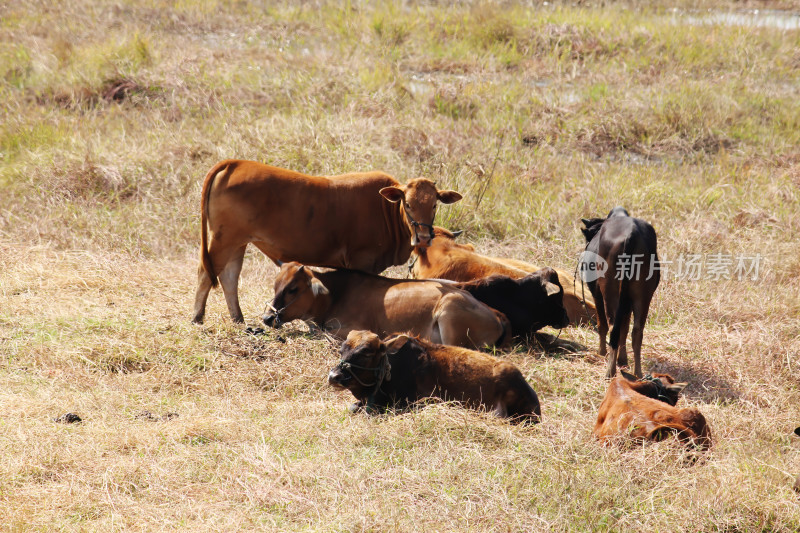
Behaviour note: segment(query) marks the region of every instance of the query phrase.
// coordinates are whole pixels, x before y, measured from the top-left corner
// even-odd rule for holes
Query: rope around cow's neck
[[[415,240],[419,243],[419,239],[417,231],[418,227],[428,227],[429,233],[431,242],[434,238],[434,228],[433,224],[429,224],[421,223],[417,222],[410,214],[404,204],[403,209],[408,219],[409,219],[413,228]]]
[[[391,379],[391,366],[388,360],[388,355],[384,353],[380,363],[377,367],[369,367],[358,365],[342,360],[340,362],[338,366],[342,371],[347,371],[351,377],[364,387],[372,387],[372,389],[366,396],[368,406],[374,401],[374,397],[385,380]],[[366,383],[355,374],[352,369],[372,371],[376,380],[372,383]]]

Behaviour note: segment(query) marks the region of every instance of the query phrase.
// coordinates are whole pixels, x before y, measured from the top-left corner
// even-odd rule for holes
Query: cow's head
[[[609,213],[606,218],[609,218],[617,216],[628,217],[630,216],[627,210],[622,206],[615,206]]]
[[[434,236],[440,238],[439,242],[452,246],[474,252],[475,248],[472,244],[464,243],[456,243],[456,238],[463,234],[464,230],[451,231],[439,226],[434,226]]]
[[[680,394],[688,384],[684,382],[676,383],[673,377],[667,374],[662,374],[658,373],[650,374],[640,379],[629,373],[622,371],[621,373],[624,378],[635,385],[635,390],[641,394],[657,400],[662,401],[672,406],[676,405]]]
[[[416,178],[409,181],[406,185],[386,187],[379,191],[382,196],[393,203],[402,203],[403,217],[411,233],[411,246],[428,247],[434,236],[433,224],[436,212],[437,202],[449,204],[459,201],[462,197],[459,193],[449,190],[438,190],[433,182],[425,178]]]
[[[627,210],[621,206],[615,206],[609,213],[606,218],[601,218],[581,219],[581,220],[585,227],[580,229],[585,237],[587,243],[590,242],[599,231],[603,223],[608,219],[614,217],[628,217],[630,216]]]
[[[312,319],[314,315],[314,310],[326,301],[329,295],[326,288],[310,269],[296,262],[290,262],[282,264],[274,285],[275,296],[271,304],[271,309],[263,318],[263,322],[270,327],[279,327],[284,323],[297,319]]]
[[[335,388],[350,390],[357,399],[365,398],[374,392],[384,380],[391,380],[390,367],[387,357],[387,346],[375,333],[364,330],[352,330],[340,347],[341,361],[328,373],[328,383]]]
[[[591,242],[591,241],[599,231],[603,223],[606,219],[602,218],[582,219],[581,220],[585,227],[581,229],[587,243]]]
[[[558,273],[552,268],[546,267],[527,275],[519,281],[520,287],[526,294],[530,293],[532,301],[538,301],[543,296],[545,301],[536,307],[541,310],[545,324],[559,329],[566,327],[569,323],[569,318],[563,304],[563,298],[564,292],[559,280]]]

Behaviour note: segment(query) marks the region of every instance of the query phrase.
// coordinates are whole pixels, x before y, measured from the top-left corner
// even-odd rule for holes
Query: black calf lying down
[[[334,388],[350,390],[368,412],[390,409],[401,409],[422,398],[433,397],[463,402],[470,407],[491,409],[497,416],[508,418],[515,422],[540,422],[541,412],[538,397],[516,366],[489,355],[460,347],[438,345],[406,335],[393,336],[383,341],[374,333],[362,330],[350,332],[340,349],[342,361],[329,372],[328,381]]]
[[[455,286],[470,293],[476,299],[504,314],[510,321],[513,336],[523,336],[531,334],[546,326],[551,326],[558,329],[569,326],[569,318],[563,304],[564,292],[556,271],[548,266],[519,279],[515,279],[504,275],[494,275],[473,281],[456,283]]]

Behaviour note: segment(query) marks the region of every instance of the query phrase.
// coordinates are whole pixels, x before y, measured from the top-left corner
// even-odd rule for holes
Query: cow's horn
[[[464,230],[455,230],[457,231],[452,231],[453,237],[456,238],[463,234],[464,232]]]

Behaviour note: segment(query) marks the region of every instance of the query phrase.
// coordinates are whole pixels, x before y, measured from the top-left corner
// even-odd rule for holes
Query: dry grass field
[[[798,9],[797,2],[556,3],[476,2],[226,2],[145,0],[11,0],[0,3],[0,473],[3,531],[193,530],[198,531],[799,531],[800,499],[790,486],[800,470],[800,366],[800,35],[795,16],[777,16],[769,9]],[[671,275],[658,287],[644,337],[644,372],[666,371],[689,384],[679,405],[699,407],[712,426],[715,446],[694,463],[675,442],[604,448],[590,437],[606,384],[593,329],[567,327],[556,342],[520,346],[500,355],[518,365],[541,397],[544,423],[518,428],[482,413],[439,402],[393,416],[350,415],[351,398],[326,386],[325,374],[338,361],[337,346],[297,322],[257,337],[230,323],[220,290],[212,292],[205,326],[190,324],[199,250],[199,194],[202,178],[215,161],[231,157],[256,160],[313,174],[382,169],[402,180],[422,175],[463,193],[462,202],[441,208],[437,223],[458,230],[481,251],[572,270],[583,247],[579,218],[603,215],[618,203],[655,225],[663,259],[704,258],[700,279]],[[252,249],[245,259],[240,295],[247,322],[257,325],[277,269]],[[714,257],[746,258],[760,255],[757,279],[711,279]],[[74,425],[54,421],[69,411],[83,418]],[[714,18],[732,10],[741,18]],[[760,25],[767,13],[779,22]]]

